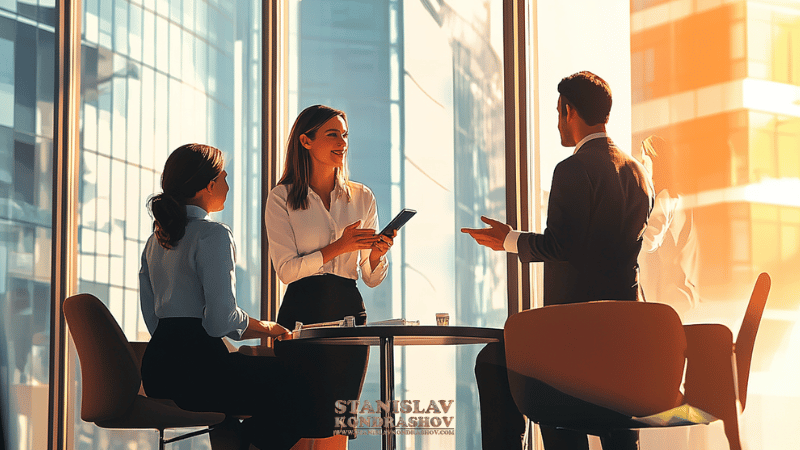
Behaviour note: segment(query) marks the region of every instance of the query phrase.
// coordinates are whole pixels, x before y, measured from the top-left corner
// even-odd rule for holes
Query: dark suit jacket
[[[597,138],[586,142],[577,153],[560,162],[555,168],[549,200],[547,224],[544,234],[524,233],[518,239],[518,255],[522,262],[544,262],[544,304],[548,305],[603,300],[636,300],[638,296],[638,268],[637,259],[642,243],[641,235],[645,227],[652,204],[653,190],[643,167],[630,157],[622,152],[607,138]]]

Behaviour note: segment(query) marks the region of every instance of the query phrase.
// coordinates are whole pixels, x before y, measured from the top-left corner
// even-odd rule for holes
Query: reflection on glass
[[[349,162],[352,179],[370,186],[377,198],[380,223],[385,224],[404,206],[419,212],[400,232],[390,253],[390,275],[378,288],[362,290],[370,321],[401,317],[434,325],[437,312],[449,312],[452,325],[501,327],[506,316],[506,272],[504,255],[483,250],[457,232],[462,226],[477,226],[481,214],[505,217],[504,140],[501,33],[502,2],[466,1],[453,2],[304,0],[290,3],[289,82],[289,116],[292,120],[300,110],[312,104],[323,103],[347,112],[350,129]],[[435,348],[402,348],[396,356],[398,398],[412,400],[455,399],[456,436],[401,436],[398,448],[480,448],[479,414],[473,368],[479,345]],[[370,367],[361,400],[379,400],[377,366]],[[362,436],[349,444],[353,449],[372,448],[381,445],[377,436]]]
[[[772,417],[797,417],[800,393],[795,382],[786,382],[800,376],[800,365],[791,354],[800,351],[800,286],[796,275],[800,266],[800,183],[800,103],[796,103],[799,67],[796,55],[800,25],[800,2],[764,3],[745,0],[712,6],[692,5],[679,14],[659,15],[660,2],[639,1],[632,4],[631,28],[633,121],[632,148],[653,133],[669,142],[672,150],[653,165],[654,178],[683,199],[683,213],[693,216],[697,239],[698,258],[697,289],[700,301],[683,316],[687,322],[722,322],[737,332],[742,312],[757,274],[765,270],[772,276],[773,286],[756,343],[751,371],[747,407],[741,421],[743,445],[755,448],[777,448],[794,445],[795,438],[779,425],[772,426]],[[728,448],[719,428],[695,427],[671,444],[670,448]],[[667,289],[664,276],[651,292]],[[662,273],[670,266],[661,264]]]
[[[49,361],[51,212],[52,206],[52,146],[54,83],[54,44],[52,4],[45,2],[41,5],[5,1],[0,3],[0,86],[0,205],[0,407],[4,436],[13,449],[37,449],[46,447],[48,420]]]
[[[606,9],[630,7],[631,150],[652,133],[664,137],[674,150],[653,169],[671,191],[681,195],[698,231],[698,304],[686,314],[687,320],[723,322],[735,330],[756,273],[769,270],[774,285],[754,354],[749,401],[742,422],[744,444],[754,448],[794,448],[797,439],[773,417],[798,417],[800,367],[800,285],[796,276],[800,262],[800,105],[798,101],[800,1],[677,2],[666,0],[638,0],[605,4]],[[289,117],[310,103],[328,103],[350,115],[353,178],[375,189],[382,224],[404,206],[421,212],[401,233],[392,254],[392,277],[365,297],[371,319],[405,316],[432,324],[435,312],[450,312],[452,324],[500,326],[505,315],[505,260],[460,239],[457,228],[476,225],[480,214],[504,217],[501,19],[502,0],[437,2],[304,0],[289,3]],[[151,220],[143,206],[146,197],[158,190],[158,171],[170,149],[188,140],[211,143],[227,152],[233,203],[218,220],[232,225],[239,246],[239,300],[245,310],[259,311],[259,251],[260,210],[259,131],[260,1],[85,0],[82,27],[80,222],[79,289],[106,299],[131,340],[139,338],[137,275],[142,241],[151,231]],[[47,431],[49,253],[51,217],[52,114],[55,1],[0,1],[0,106],[0,159],[0,369],[6,434],[15,449],[43,449]],[[409,436],[407,447],[478,448],[479,432],[471,370],[476,348],[408,349],[397,356],[399,391],[408,397],[451,396],[456,400],[458,433],[450,442]],[[76,412],[74,448],[152,445],[152,436],[103,430],[81,423]],[[697,427],[668,441],[667,448],[726,448],[718,427]],[[561,32],[540,36],[548,50],[539,65],[568,64],[573,55]],[[375,383],[365,386],[364,399],[378,398]],[[359,438],[353,448],[372,447],[371,439]],[[445,363],[429,368],[423,363],[434,359]],[[587,9],[570,8],[575,19]],[[547,13],[550,4],[532,5]],[[556,128],[542,125],[543,136]],[[438,381],[421,386],[419,378]]]
[[[101,2],[88,0],[84,4],[84,34],[82,56],[81,152],[79,222],[78,291],[93,293],[106,303],[130,340],[147,340],[149,336],[139,314],[138,273],[144,241],[152,231],[152,220],[145,208],[146,198],[160,191],[160,168],[171,150],[187,142],[207,143],[224,150],[230,188],[229,205],[216,219],[231,226],[240,248],[237,252],[237,291],[239,305],[255,317],[260,316],[260,253],[245,250],[260,247],[260,207],[245,209],[238,204],[260,204],[260,192],[249,187],[253,182],[260,186],[260,104],[260,84],[245,69],[250,65],[260,65],[260,31],[241,27],[256,23],[252,17],[261,17],[259,1],[229,2],[185,1],[133,2],[124,1]],[[105,448],[109,441],[115,446],[138,446],[153,440],[152,433],[104,430],[80,421],[80,392],[72,406],[75,419],[74,448]],[[195,30],[194,10],[211,11],[217,31],[209,42],[203,38],[209,25],[207,16],[199,16]],[[205,57],[196,58],[203,64],[194,64],[195,55],[205,55],[210,51],[225,68],[205,64]],[[197,438],[184,444],[189,448],[207,448],[207,438]]]

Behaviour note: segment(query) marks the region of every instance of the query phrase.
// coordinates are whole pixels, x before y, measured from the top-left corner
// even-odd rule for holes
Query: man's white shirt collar
[[[599,133],[594,133],[586,136],[578,142],[573,153],[574,154],[576,154],[583,145],[590,140],[598,138],[607,138],[608,136],[606,132],[597,132]]]

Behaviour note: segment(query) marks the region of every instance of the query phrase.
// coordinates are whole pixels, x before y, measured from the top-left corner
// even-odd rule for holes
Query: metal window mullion
[[[538,0],[528,0],[527,21],[529,25],[526,41],[531,54],[526,55],[531,68],[526,80],[533,89],[530,98],[532,102],[529,108],[531,112],[528,117],[528,130],[532,138],[531,149],[533,153],[530,162],[529,179],[532,184],[529,189],[530,195],[528,199],[531,206],[532,230],[537,231],[543,229],[543,217],[542,212],[543,204],[540,167],[541,142],[540,137],[540,128],[536,119],[541,116],[539,89],[537,85],[539,70],[538,43]],[[543,306],[543,268],[541,263],[531,266],[531,276],[532,280],[530,308]]]
[[[527,93],[525,23],[525,0],[503,0],[504,82],[506,190],[506,222],[517,230],[530,231],[527,135]],[[507,259],[508,285],[508,314],[511,315],[531,307],[530,267],[526,264],[521,264],[516,254],[508,254]]]
[[[281,88],[281,58],[284,42],[281,32],[284,28],[286,4],[281,0],[262,0],[262,167],[261,228],[262,232],[261,259],[261,292],[261,319],[275,321],[279,304],[280,282],[269,257],[267,233],[264,217],[268,192],[278,183],[279,156],[280,116],[280,106],[283,102],[284,94]]]
[[[68,426],[67,389],[67,335],[65,322],[62,313],[62,304],[65,298],[77,292],[77,206],[79,147],[80,60],[81,46],[81,22],[82,6],[80,0],[58,0],[56,4],[56,39],[53,156],[52,252],[51,287],[51,327],[49,403],[48,426],[48,450],[58,450],[68,448],[67,437]]]

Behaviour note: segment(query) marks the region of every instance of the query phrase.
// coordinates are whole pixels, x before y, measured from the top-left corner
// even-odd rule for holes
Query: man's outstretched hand
[[[485,216],[481,216],[481,220],[490,226],[490,228],[477,229],[469,228],[462,228],[461,231],[468,234],[475,239],[478,244],[486,246],[494,250],[499,251],[505,250],[503,245],[506,237],[511,230],[511,226]]]

